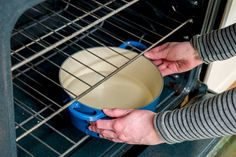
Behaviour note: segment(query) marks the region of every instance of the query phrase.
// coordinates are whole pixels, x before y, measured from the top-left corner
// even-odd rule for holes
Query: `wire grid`
[[[49,156],[65,156],[90,138],[82,133],[78,135],[78,131],[68,124],[64,111],[71,103],[60,84],[58,80],[58,72],[63,61],[79,50],[85,50],[90,47],[101,46],[106,47],[120,45],[128,39],[136,40],[141,42],[149,47],[155,45],[155,42],[162,40],[182,27],[190,21],[180,22],[173,20],[171,25],[167,26],[142,16],[145,21],[152,23],[152,27],[146,27],[118,13],[130,14],[128,7],[138,1],[110,0],[112,1],[80,1],[79,3],[75,1],[59,1],[58,4],[53,4],[47,1],[30,9],[21,17],[23,25],[17,24],[12,35],[12,49],[11,53],[12,59],[12,67],[14,91],[15,115],[16,119],[15,126],[17,138],[18,153],[28,156],[40,156],[37,150],[45,150]],[[102,74],[87,66],[83,65],[106,78]],[[133,50],[142,53],[140,50],[130,45]],[[91,89],[95,87],[84,81],[80,80],[89,86]],[[164,30],[157,33],[154,28]],[[51,136],[43,137],[50,132]],[[97,55],[88,51],[87,52],[97,56]],[[127,64],[130,60],[131,59],[127,59]],[[114,65],[108,62],[112,67]],[[120,68],[115,66],[116,70]],[[69,74],[75,77],[73,74]]]

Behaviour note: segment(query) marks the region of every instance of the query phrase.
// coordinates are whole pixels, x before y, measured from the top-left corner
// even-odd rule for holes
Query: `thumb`
[[[145,52],[144,55],[146,57],[153,60],[166,58],[169,50],[168,47],[170,43],[166,43],[162,45],[154,48],[149,51]]]
[[[128,114],[133,110],[129,109],[103,109],[103,111],[106,115],[110,117],[114,117],[115,118],[124,116]]]

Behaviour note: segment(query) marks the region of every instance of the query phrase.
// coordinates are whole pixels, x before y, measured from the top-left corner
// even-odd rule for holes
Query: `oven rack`
[[[135,11],[130,12],[129,7],[138,1],[134,0],[126,1],[122,0],[113,0],[109,1],[93,1],[89,2],[85,1],[81,1],[77,3],[73,1],[60,1],[61,8],[51,8],[49,3],[45,2],[34,7],[27,11],[22,17],[23,24],[17,24],[12,35],[12,51],[11,51],[14,94],[15,114],[16,120],[15,125],[18,151],[29,156],[40,156],[37,154],[33,154],[31,148],[24,142],[30,139],[39,143],[36,149],[46,148],[51,156],[65,156],[88,140],[89,136],[83,134],[80,136],[76,135],[78,131],[66,124],[70,133],[63,130],[60,125],[56,124],[57,120],[64,121],[64,110],[74,101],[82,97],[121,70],[144,53],[144,51],[131,46],[129,47],[140,53],[135,58],[131,59],[127,58],[127,62],[120,67],[114,67],[117,69],[108,76],[105,76],[102,80],[93,85],[80,80],[90,87],[75,99],[71,100],[57,99],[64,90],[58,82],[57,73],[60,68],[61,63],[72,54],[80,50],[85,50],[90,47],[101,46],[109,48],[108,46],[117,46],[123,43],[128,39],[136,40],[145,44],[150,49],[192,21],[191,19],[182,22],[169,18],[168,25],[137,14]],[[136,21],[124,16],[128,14],[134,18],[137,16],[152,25],[145,27]],[[46,130],[52,132],[54,139],[48,139],[42,136]],[[62,140],[65,146],[57,145],[52,144],[51,140],[56,139]],[[102,74],[81,63],[86,67],[101,75]],[[103,60],[112,66],[115,66],[105,60]],[[120,34],[114,32],[122,32]],[[75,140],[71,138],[77,137]],[[71,74],[73,77],[77,77]]]
[[[60,13],[56,12],[55,12],[46,6],[41,6],[48,11],[54,12],[53,13],[51,17],[59,15],[57,16],[61,18],[61,20],[67,20],[66,24],[63,25],[57,28],[52,29],[41,22],[47,20],[47,18],[41,19],[40,23],[44,28],[50,30],[48,31],[51,31],[44,35],[39,38],[35,39],[31,42],[19,48],[14,51],[16,53],[23,49],[32,45],[36,43],[40,45],[36,45],[38,46],[42,46],[44,48],[42,50],[33,55],[28,58],[26,58],[22,57],[22,61],[12,66],[11,70],[13,71],[31,61],[44,54],[55,48],[69,40],[84,32],[107,19],[108,18],[128,7],[133,4],[137,2],[139,0],[133,0],[129,2],[122,0],[123,4],[115,9],[113,9],[108,6],[115,2],[116,2],[116,0],[112,0],[104,4],[94,1],[93,2],[97,4],[99,6],[92,10],[85,10],[84,8],[80,8],[72,4],[68,1],[64,1],[66,5],[65,9],[68,9],[68,7],[73,7],[79,11],[83,11],[82,15],[74,17],[74,19],[72,20],[60,15]],[[56,34],[62,37],[63,38],[50,45],[44,46],[43,44],[39,44],[42,39],[46,38],[52,34]],[[58,33],[70,25],[74,26],[76,30],[72,33],[69,35],[65,36],[60,33]],[[103,8],[109,8],[105,11],[109,10],[109,12],[104,15],[100,17],[99,17],[95,15],[94,14],[101,9],[105,9]],[[78,25],[80,24],[75,24],[76,22],[81,21],[86,21],[86,18],[90,18],[88,19],[93,21],[89,23],[84,26]],[[28,18],[32,18],[29,15]],[[20,33],[22,32],[20,31],[16,31]]]

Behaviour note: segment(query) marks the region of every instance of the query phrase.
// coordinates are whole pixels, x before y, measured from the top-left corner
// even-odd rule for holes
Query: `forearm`
[[[157,131],[161,136],[163,140],[167,143],[174,143],[181,142],[189,140],[193,140],[211,138],[223,136],[228,135],[236,134],[236,89],[234,89],[217,95],[202,101],[198,101],[191,105],[187,107],[173,111],[161,112],[156,115],[155,120],[156,127]]]
[[[205,63],[208,63],[219,60],[224,60],[236,55],[236,24],[235,24],[223,29],[216,30],[208,34],[202,35],[197,35],[192,38],[191,41],[192,46],[197,50],[200,56]]]

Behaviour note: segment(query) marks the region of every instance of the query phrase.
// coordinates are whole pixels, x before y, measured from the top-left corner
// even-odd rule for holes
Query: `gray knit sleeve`
[[[236,24],[234,24],[230,26],[225,28],[213,31],[211,33],[203,35],[195,35],[190,41],[193,47],[198,51],[200,56],[205,63],[209,63],[214,61],[223,60],[230,58],[236,55]]]
[[[228,135],[236,134],[236,89],[233,89],[204,100],[195,101],[187,107],[181,109],[177,109],[173,111],[169,111],[157,113],[154,123],[159,134],[165,142],[170,144],[175,143],[191,140],[203,139],[223,136]]]

